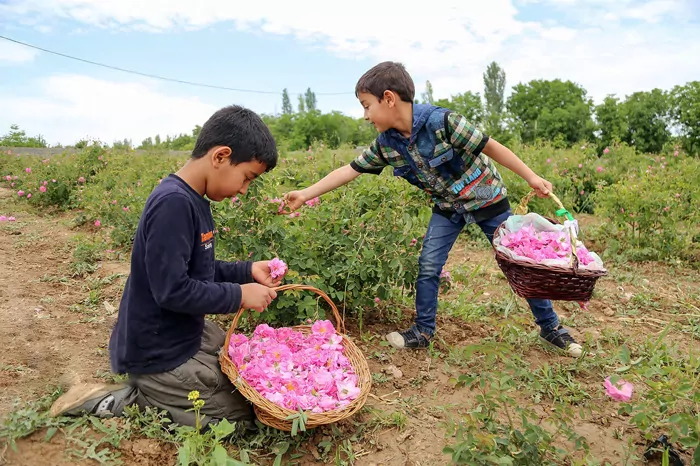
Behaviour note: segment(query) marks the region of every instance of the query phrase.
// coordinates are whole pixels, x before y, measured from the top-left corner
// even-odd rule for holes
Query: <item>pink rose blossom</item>
[[[23,190],[19,190],[17,193],[18,196],[20,197],[24,196],[25,192]]]
[[[306,205],[310,207],[313,207],[319,204],[320,202],[319,196],[305,202]]]
[[[15,217],[11,216],[8,219],[9,222],[14,222],[16,220]]]
[[[604,154],[608,154],[610,152],[609,148],[606,147],[603,152]]]
[[[31,173],[31,171],[32,171],[30,167],[28,167],[25,169],[26,173]]]
[[[313,322],[311,334],[306,334],[287,327],[275,329],[266,324],[261,324],[257,326],[251,338],[238,334],[233,334],[229,342],[228,353],[243,379],[268,400],[282,407],[295,411],[300,409],[318,413],[344,408],[360,395],[358,379],[350,362],[344,353],[343,338],[337,334],[331,322],[326,320]]]
[[[270,270],[271,276],[273,279],[277,279],[285,274],[287,270],[287,265],[283,261],[278,258],[275,258],[268,262],[268,266]]]
[[[596,170],[597,172],[601,172],[603,171],[603,167],[602,166],[598,166]]]
[[[46,192],[47,188],[46,187],[42,185],[42,186],[39,187],[40,192]]]
[[[633,392],[633,386],[632,384],[621,379],[615,384],[611,383],[610,377],[607,377],[604,382],[605,387],[607,395],[617,401],[628,401],[631,399]]]
[[[29,192],[26,197],[28,198],[26,199],[30,199],[32,196],[31,192],[30,194]]]
[[[526,225],[519,230],[514,232],[508,232],[501,239],[501,245],[511,250],[521,256],[529,258],[538,262],[545,260],[568,259],[571,254],[571,246],[569,241],[565,232],[551,232],[543,231],[537,233],[532,225]],[[594,257],[590,253],[584,246],[577,246],[577,254],[581,263],[587,265],[595,261]]]
[[[100,220],[96,220],[94,223],[94,224],[96,227],[100,227],[101,225],[101,224]]]
[[[6,222],[7,220],[7,216],[3,215],[0,215],[0,222]]]

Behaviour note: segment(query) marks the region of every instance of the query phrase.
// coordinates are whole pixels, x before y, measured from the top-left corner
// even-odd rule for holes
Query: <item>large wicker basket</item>
[[[336,325],[336,331],[342,338],[342,343],[345,349],[345,354],[353,367],[358,378],[359,396],[343,409],[328,411],[321,413],[306,413],[307,419],[305,423],[305,428],[310,428],[337,422],[347,418],[356,413],[365,403],[370,391],[372,378],[367,361],[360,349],[346,336],[344,324],[334,303],[324,292],[314,287],[303,285],[291,284],[273,288],[278,292],[289,290],[302,290],[313,291],[319,295],[330,305]],[[235,316],[227,333],[224,345],[219,354],[219,359],[222,370],[237,388],[253,405],[257,417],[262,423],[280,430],[287,431],[292,431],[292,420],[286,420],[290,416],[299,412],[286,409],[266,399],[240,376],[237,368],[230,358],[228,351],[230,340],[244,311],[241,308]],[[292,328],[307,335],[311,332],[311,325],[299,325]]]
[[[567,267],[536,264],[517,262],[494,247],[495,256],[497,263],[505,275],[513,291],[520,297],[527,298],[585,302],[589,301],[592,296],[596,281],[602,276],[608,275],[606,270],[589,270],[580,268],[576,248],[572,247],[571,265]],[[514,214],[523,216],[527,211],[527,204],[535,193],[531,191],[515,209]],[[550,192],[549,196],[558,205],[557,216],[565,215],[569,218],[573,219],[570,213],[566,210],[557,196]],[[497,228],[494,237],[504,228],[504,222]],[[576,238],[572,230],[571,235],[572,244],[575,244]],[[554,219],[546,218],[553,223],[561,223]]]

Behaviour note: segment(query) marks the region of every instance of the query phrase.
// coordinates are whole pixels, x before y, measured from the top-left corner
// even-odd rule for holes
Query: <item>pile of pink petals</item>
[[[539,263],[545,260],[562,260],[562,263],[568,263],[571,256],[571,249],[570,240],[566,231],[545,231],[537,232],[532,225],[527,225],[514,232],[506,232],[501,239],[500,244],[521,256],[529,258]],[[583,245],[578,245],[577,250],[579,261],[582,265],[588,265],[596,260]]]
[[[300,409],[317,413],[344,408],[359,396],[358,378],[348,358],[344,355],[345,349],[342,343],[342,337],[337,334],[332,323],[326,319],[314,322],[311,334],[305,334],[287,327],[275,329],[265,324],[258,325],[251,338],[241,334],[232,334],[229,346],[229,355],[243,379],[265,398],[281,407],[296,411]]]

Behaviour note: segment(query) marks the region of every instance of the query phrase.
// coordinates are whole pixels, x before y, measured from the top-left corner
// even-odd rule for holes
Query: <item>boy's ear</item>
[[[232,152],[230,148],[226,146],[218,146],[212,149],[211,159],[214,166],[220,165],[224,163],[230,163],[229,160]]]
[[[396,94],[392,91],[388,90],[385,90],[383,94],[383,101],[384,99],[389,107],[389,108],[393,108],[396,104],[397,98]]]

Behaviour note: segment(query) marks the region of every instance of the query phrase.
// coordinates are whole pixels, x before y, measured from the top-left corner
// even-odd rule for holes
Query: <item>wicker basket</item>
[[[572,247],[571,263],[569,267],[534,264],[518,262],[499,251],[494,246],[495,256],[497,263],[505,275],[513,291],[520,297],[527,298],[585,302],[589,301],[592,296],[596,281],[602,276],[608,275],[606,270],[589,270],[579,268],[579,262],[576,252],[576,248]],[[514,214],[523,216],[527,211],[527,204],[535,193],[531,191],[515,209]],[[574,219],[554,194],[550,192],[549,196],[559,207],[558,216],[566,215],[570,219]],[[494,237],[504,228],[504,222],[496,230]],[[575,244],[576,238],[572,230],[571,235],[572,244]],[[553,223],[561,223],[554,219],[546,218]]]
[[[312,286],[291,284],[274,288],[277,292],[289,290],[302,290],[313,291],[322,297],[331,307],[336,324],[336,331],[342,338],[342,343],[345,349],[345,355],[349,360],[358,378],[359,396],[343,409],[328,411],[321,413],[307,413],[306,428],[310,428],[337,422],[347,418],[356,413],[365,403],[370,391],[372,378],[367,361],[360,349],[345,334],[344,323],[339,314],[336,306],[324,292]],[[292,421],[285,418],[299,413],[280,406],[266,399],[240,376],[237,368],[230,358],[228,352],[230,340],[245,309],[240,309],[234,318],[225,338],[224,345],[219,354],[219,359],[222,370],[237,388],[254,406],[255,413],[260,421],[267,425],[283,431],[292,431]],[[300,325],[292,328],[307,335],[311,332],[311,325]]]

